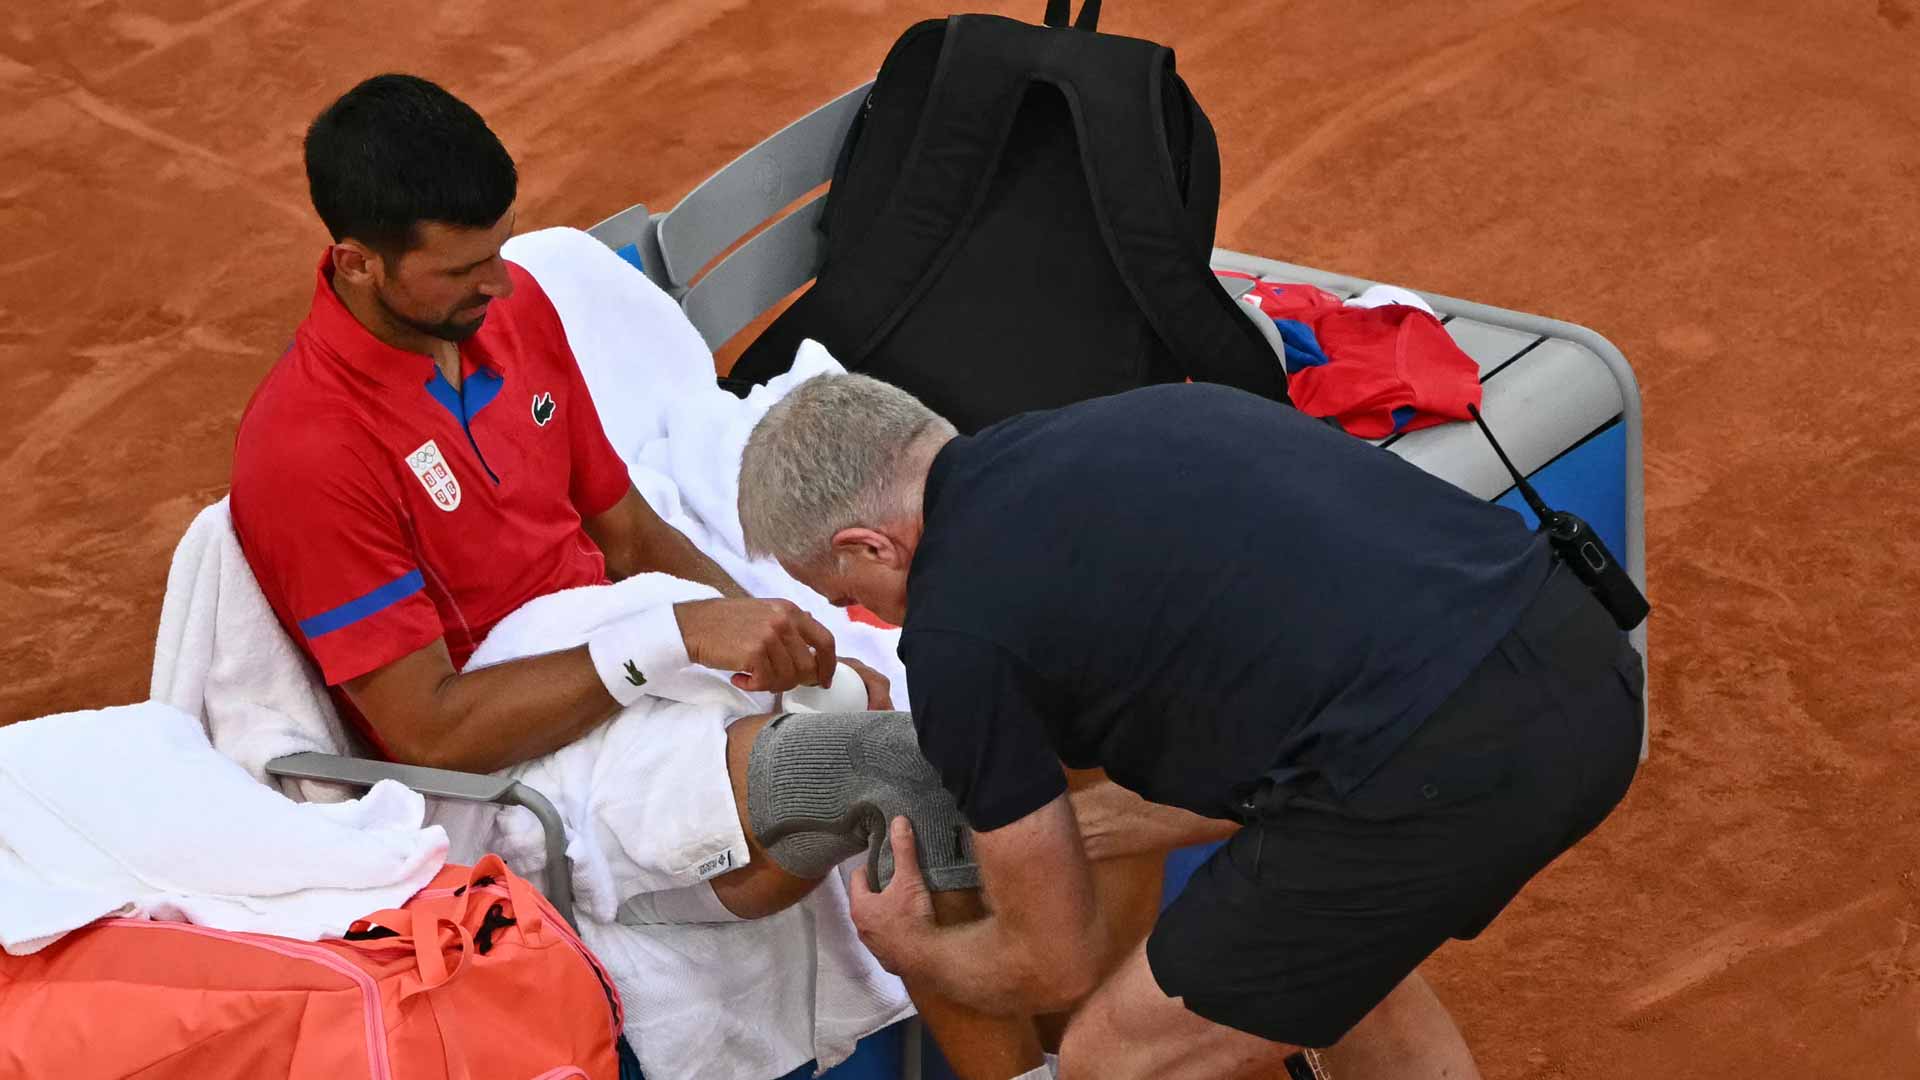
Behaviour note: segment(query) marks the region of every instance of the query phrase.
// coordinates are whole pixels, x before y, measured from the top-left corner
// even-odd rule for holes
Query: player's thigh
[[[738,719],[728,728],[727,765],[740,827],[747,842],[748,862],[710,880],[715,895],[730,912],[743,919],[763,918],[785,909],[800,901],[818,884],[818,879],[802,877],[786,872],[769,857],[752,830],[748,810],[749,799],[748,788],[749,762],[754,742],[762,729],[774,718],[769,714]]]

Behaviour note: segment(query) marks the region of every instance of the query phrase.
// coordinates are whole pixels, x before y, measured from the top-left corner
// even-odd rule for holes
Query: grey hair
[[[842,529],[855,526],[877,527],[918,517],[929,448],[954,436],[954,426],[904,390],[864,375],[819,375],[795,388],[760,419],[747,441],[741,458],[738,507],[747,553],[752,557],[771,556],[793,565],[818,566],[831,554],[831,538]]]

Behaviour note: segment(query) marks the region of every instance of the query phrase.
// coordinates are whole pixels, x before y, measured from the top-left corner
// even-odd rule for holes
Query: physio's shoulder
[[[1018,556],[1002,547],[991,530],[977,531],[964,521],[952,528],[938,528],[929,521],[914,557],[907,584],[908,612],[903,625],[902,654],[910,637],[937,634],[953,634],[998,645],[1006,645],[998,631],[1005,628],[1004,620],[994,618],[997,613],[1005,614],[1015,599],[1007,569]]]
[[[991,687],[998,693],[1033,673],[1017,643],[996,632],[996,626],[1004,627],[1007,622],[963,616],[918,622],[910,615],[896,647],[919,701],[922,688],[947,696],[960,687],[982,692]]]

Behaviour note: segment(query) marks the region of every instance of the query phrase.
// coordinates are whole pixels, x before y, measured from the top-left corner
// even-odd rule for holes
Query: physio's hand
[[[840,657],[839,663],[850,668],[861,678],[867,691],[868,709],[875,711],[891,711],[894,707],[890,691],[890,679],[862,662],[851,657]]]
[[[1143,840],[1132,827],[1138,809],[1139,797],[1109,780],[1103,779],[1089,786],[1070,791],[1068,796],[1079,831],[1082,844],[1089,860],[1098,861],[1137,853],[1144,850]]]
[[[916,973],[926,952],[923,947],[937,930],[932,899],[918,865],[912,827],[905,817],[896,817],[890,824],[889,840],[894,854],[894,875],[884,890],[875,893],[864,870],[852,875],[851,914],[862,941],[886,970],[902,977]]]
[[[743,690],[781,692],[802,685],[830,685],[836,665],[835,644],[831,633],[798,606],[786,600],[722,598],[679,603],[673,607],[689,659],[696,664],[736,672],[731,681]]]
[[[1239,828],[1235,823],[1206,818],[1174,807],[1155,804],[1105,778],[1091,785],[1070,791],[1068,796],[1087,858],[1096,861],[1171,851],[1180,847],[1226,838]]]

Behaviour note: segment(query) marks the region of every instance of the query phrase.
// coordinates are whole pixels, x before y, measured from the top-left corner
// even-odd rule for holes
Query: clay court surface
[[[1585,844],[1548,871],[1479,942],[1446,948],[1428,967],[1493,1078],[1920,1077],[1920,633],[1910,607],[1920,598],[1920,389],[1920,4],[1912,0],[1481,0],[1448,4],[1110,0],[1103,28],[1171,43],[1223,146],[1221,245],[1585,323],[1613,339],[1638,370],[1646,409],[1647,542],[1653,602],[1653,756],[1621,810]],[[167,558],[194,511],[224,493],[237,414],[305,310],[324,233],[307,205],[298,141],[307,119],[360,77],[392,68],[438,79],[486,115],[522,167],[521,228],[590,223],[637,200],[661,207],[784,122],[866,78],[910,20],[952,10],[931,0],[358,3],[23,0],[0,12],[0,722],[144,698]],[[983,6],[1035,19],[1042,0]]]

